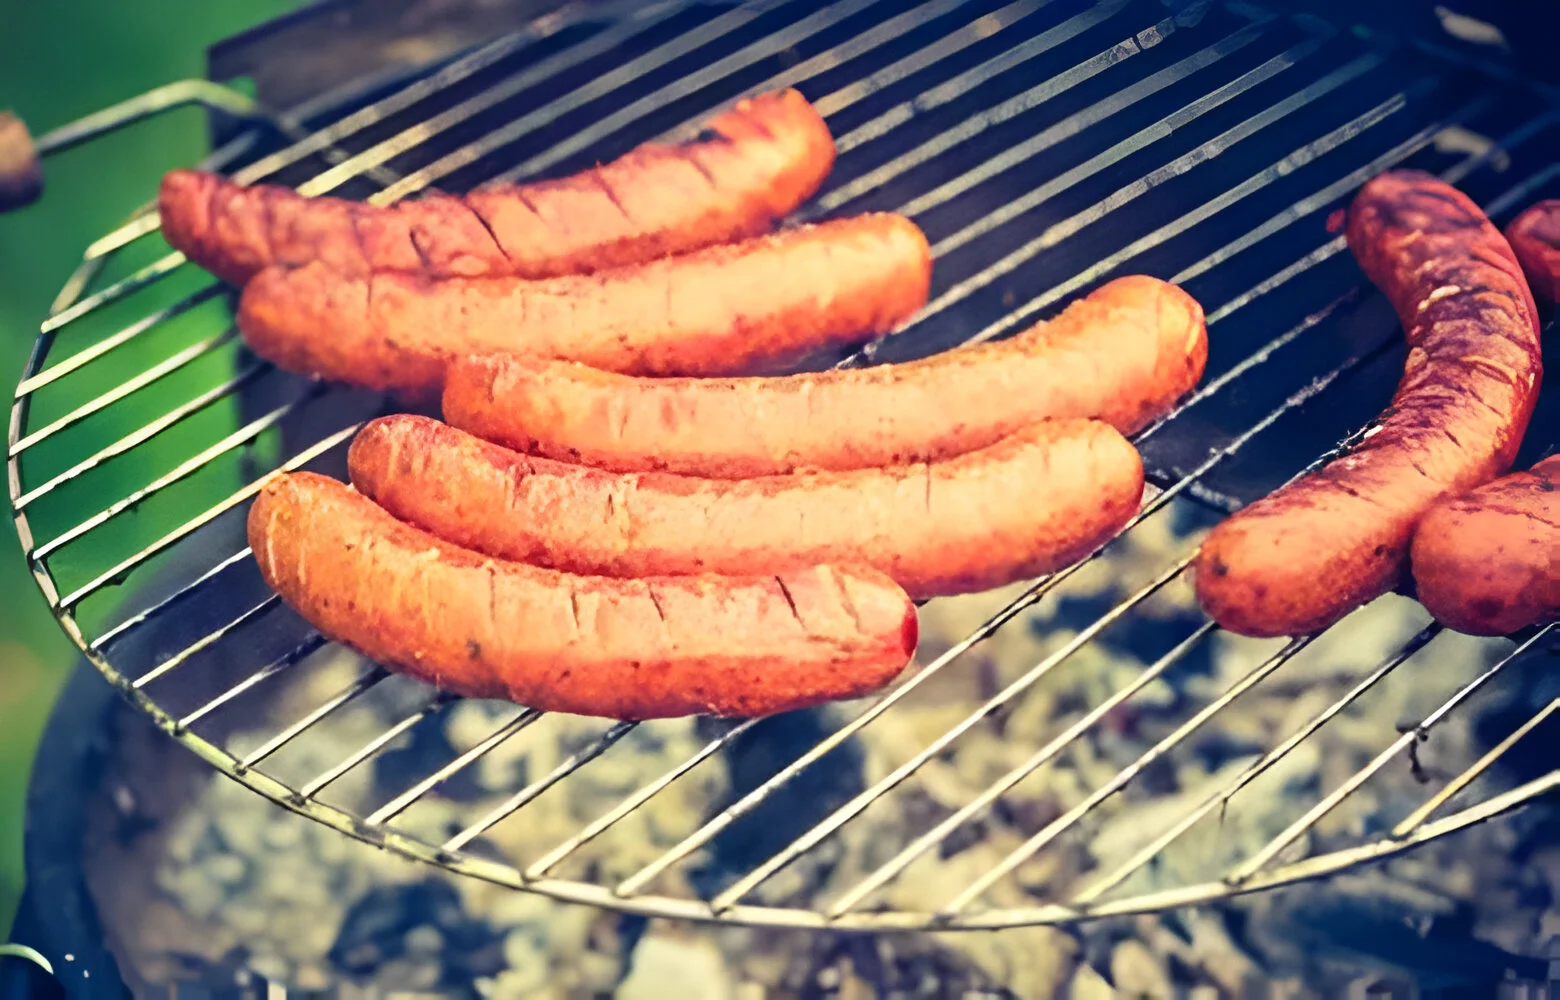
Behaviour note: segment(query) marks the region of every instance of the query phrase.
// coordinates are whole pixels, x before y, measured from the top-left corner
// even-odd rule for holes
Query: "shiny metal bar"
[[[305,800],[311,799],[343,775],[363,762],[422,720],[431,716],[456,700],[456,696],[445,692],[439,692],[420,709],[404,717],[329,769],[304,784],[299,790],[299,796]]]
[[[210,701],[178,720],[177,729],[185,730],[212,712],[279,673],[291,667],[326,644],[328,640],[315,632],[296,648],[272,661],[264,667]]]
[[[1516,649],[1460,688],[1445,702],[1414,728],[1403,734],[1369,764],[1353,775],[1227,876],[1226,881],[1234,886],[1253,877],[1289,845],[1311,828],[1415,742],[1423,740],[1429,731],[1526,651],[1534,647],[1542,637],[1556,627],[1550,625],[1521,644]]]
[[[109,337],[20,382],[15,391],[16,399],[28,396],[45,386],[126,344],[166,321],[210,300],[221,290],[221,286],[211,286],[140,320]]]
[[[116,457],[131,451],[203,409],[241,390],[261,374],[271,370],[269,364],[249,364],[232,378],[198,395],[189,401],[123,436],[40,485],[18,497],[13,504],[13,510],[22,511],[32,503],[68,482]]]
[[[180,351],[79,406],[57,420],[16,442],[10,453],[13,458],[94,415],[161,379],[223,348],[237,339],[236,331],[229,330],[222,333],[208,337]]]
[[[926,22],[946,15],[966,5],[971,0],[920,0],[920,6],[912,6],[876,24],[841,44],[787,67],[744,91],[745,96],[792,87],[820,73],[832,70],[887,43],[902,43],[904,33]],[[981,36],[974,31],[973,22],[930,45],[915,51],[869,77],[873,81],[895,81],[966,46]],[[656,141],[671,143],[687,142],[695,138],[708,119],[743,99],[739,97],[707,110],[662,134]],[[839,98],[831,94],[829,98],[810,102],[824,118],[847,105],[838,104]],[[1024,8],[1031,11],[1052,0],[1022,0],[1003,9]],[[866,81],[857,81],[842,88],[856,93]],[[1004,26],[1012,20],[1010,16],[997,24]]]
[[[1172,749],[1227,706],[1279,669],[1313,641],[1315,636],[1292,639],[1284,648],[1249,672],[1214,700],[1079,804],[1066,812],[1005,857],[1000,863],[984,873],[939,911],[940,916],[951,916],[965,909],[998,881],[1005,877],[1105,800],[1118,792],[1147,767]]]
[[[390,675],[383,667],[373,666],[361,674],[348,686],[313,709],[301,719],[286,728],[238,761],[236,766],[242,771],[253,767],[269,757],[334,712],[370,690]]]
[[[883,136],[917,116],[943,105],[979,86],[1066,42],[1092,27],[1111,19],[1124,8],[1129,0],[1102,0],[1092,7],[1051,28],[1038,33],[908,100],[903,101],[836,139],[837,152],[845,153]],[[818,100],[815,105],[826,118],[880,89],[891,80],[880,80],[874,76],[848,85]]]
[[[536,20],[519,30],[483,46],[378,101],[351,113],[316,132],[235,172],[232,178],[237,184],[251,184],[309,156],[335,146],[342,140],[408,109],[506,58],[519,54],[577,20],[575,16],[553,15]],[[627,19],[646,27],[665,17],[667,4],[645,3]]]
[[[749,718],[707,743],[697,752],[655,780],[641,787],[608,812],[556,847],[525,869],[525,878],[533,880],[540,879],[574,852],[606,831],[697,765],[717,753],[755,725],[760,720]]]
[[[836,0],[761,40],[751,43],[596,121],[590,126],[493,177],[486,185],[507,183],[533,176],[588,148],[592,144],[674,100],[690,95],[770,55],[777,49],[790,46],[878,3],[883,0]],[[489,134],[477,143],[449,155],[415,174],[420,184],[443,176],[514,140],[513,127],[507,126]]]
[[[90,296],[53,311],[40,327],[41,335],[53,334],[72,322],[104,306],[145,288],[173,272],[186,261],[182,253],[174,252],[144,266],[132,274]],[[221,292],[225,286],[214,281],[211,286],[170,307],[182,311]]]
[[[1174,580],[1192,560],[1189,556],[1179,560],[1152,581],[1078,633],[1072,640],[1015,680],[882,779],[856,796],[751,872],[734,883],[712,901],[711,906],[717,912],[728,908],[772,875],[817,845],[913,774],[964,734],[1023,693],[1137,606]]]
[[[211,582],[232,567],[249,559],[251,551],[247,546],[239,551],[219,561],[196,578],[146,609],[117,624],[89,643],[87,649],[100,655],[111,645],[148,621],[166,612]]]
[[[1293,172],[1407,107],[1411,94],[1429,90],[1436,80],[1427,77],[1314,141],[1296,149],[1274,163],[1149,234],[1134,241],[1072,277],[1013,310],[978,333],[970,342],[977,343],[997,337],[1142,253],[1164,243]],[[1014,269],[1030,256],[1017,251],[958,288],[957,299],[951,290],[926,308],[929,315],[934,304],[939,310]],[[1393,148],[1356,173],[1377,171],[1429,143],[1445,123],[1438,123]],[[1470,103],[1468,111],[1490,104],[1487,98]],[[1037,254],[1046,238],[1043,234],[1033,242]]]
[[[239,118],[261,118],[265,114],[254,100],[221,84],[202,79],[187,79],[166,84],[83,117],[38,136],[34,142],[35,151],[41,156],[52,154],[162,112],[190,104],[195,104]]]
[[[646,5],[640,16],[625,19],[560,52],[552,54],[451,107],[430,116],[313,177],[297,189],[310,197],[327,193],[372,167],[377,167],[517,95],[546,82],[559,71],[608,52],[663,21],[685,5],[660,3]],[[755,17],[753,11],[735,7],[670,43],[666,43],[614,70],[610,79],[624,83],[682,53],[686,49],[717,38]],[[553,100],[511,124],[522,135],[591,99],[575,91]],[[380,205],[424,188],[436,178],[430,175],[426,180],[410,181],[404,177],[380,190]],[[614,88],[597,80],[589,93],[596,97]]]
[[[635,722],[618,722],[593,743],[567,758],[549,773],[518,792],[476,822],[449,839],[440,849],[445,853],[457,852],[472,840],[524,806],[587,763],[597,758],[636,727]]]
[[[542,717],[542,712],[532,709],[523,709],[473,747],[464,752],[375,811],[364,821],[370,826],[380,826],[401,813],[433,789]]]
[[[175,653],[135,680],[132,684],[133,689],[140,690],[176,669],[196,654],[211,647],[248,623],[262,616],[280,603],[280,597],[272,595],[232,620],[217,628]]]
[[[298,403],[294,401],[276,408],[208,446],[145,486],[136,490],[33,550],[32,559],[41,560],[174,484],[202,470],[218,457],[253,441],[280,422]],[[314,395],[314,391],[306,391],[305,396]]]
[[[1218,627],[1213,622],[1207,622],[1144,670],[1128,685],[1118,690],[1046,744],[1027,761],[981,791],[976,797],[912,842],[845,892],[826,912],[833,920],[855,908],[872,893],[900,874],[915,860],[931,849],[944,843],[949,836],[975,816],[983,812],[1020,781],[1052,760],[1114,710],[1122,705],[1180,661]]]
[[[821,195],[799,217],[810,220],[835,211],[849,202],[981,135],[991,128],[1038,107],[1067,91],[1142,53],[1145,49],[1131,36],[1112,47],[996,105],[985,108],[866,173]],[[1132,95],[1120,100],[1114,95],[1054,125],[1039,141],[1042,149],[1081,129],[1092,120],[1102,120],[1118,109],[1134,103]],[[1250,26],[1205,49],[1201,58],[1214,61],[1223,56],[1224,46],[1233,51],[1261,36],[1259,30]],[[839,143],[849,150],[851,137],[847,135]],[[1177,66],[1193,65],[1187,59]],[[1165,26],[1174,24],[1167,18]]]
[[[272,479],[284,472],[298,468],[351,437],[362,425],[355,424],[330,435],[296,455],[280,468],[238,491],[171,531],[133,555],[122,561],[59,601],[58,610],[70,611],[83,600],[112,582],[123,577],[148,560],[201,527],[256,495]]]
[[[1225,808],[1237,793],[1285,758],[1329,721],[1338,715],[1426,645],[1441,631],[1437,625],[1423,630],[1380,664],[1347,692],[1314,716],[1282,742],[1246,767],[1229,784],[1213,793],[1117,868],[1091,882],[1071,899],[1074,906],[1087,906],[1124,881],[1214,810]]]
[[[934,257],[943,256],[1052,199],[1064,191],[1174,133],[1209,112],[1296,65],[1322,48],[1328,39],[1312,36],[1092,157],[938,241],[933,248]],[[1061,130],[1060,123],[901,207],[900,212],[913,216],[944,203],[1004,170],[1008,170],[1077,130],[1071,127]],[[1380,57],[1362,56],[1310,85],[1310,89],[1326,91],[1374,68]],[[1136,86],[1144,92],[1128,104],[1177,81],[1180,74],[1171,74],[1172,67],[1143,80]],[[1280,102],[1243,124],[1250,134],[1294,109]],[[1126,202],[1119,199],[1099,203],[1082,213],[1075,228],[1095,221]],[[1229,131],[1197,149],[1202,156],[1212,155],[1219,141],[1238,141]],[[1197,161],[1182,157],[1184,169],[1190,169]],[[1141,183],[1146,192],[1153,173]],[[1127,91],[1121,91],[1115,100],[1127,97]],[[1183,172],[1168,169],[1171,177]]]
[[[1508,751],[1540,725],[1560,711],[1560,698],[1556,698],[1540,711],[1457,776],[1429,800],[1393,828],[1391,836],[1398,839],[1406,837],[1449,801],[1485,772]]]
[[[832,93],[818,97],[811,102],[820,115],[826,119],[883,89],[1016,24],[1056,0],[1016,0],[1003,7],[950,31],[937,40],[866,76],[848,83]],[[695,136],[708,113],[686,121],[664,135],[664,142],[687,141]],[[748,90],[755,93],[789,83],[799,82],[804,78],[783,72]],[[1107,0],[1106,6],[1117,6],[1123,0]]]

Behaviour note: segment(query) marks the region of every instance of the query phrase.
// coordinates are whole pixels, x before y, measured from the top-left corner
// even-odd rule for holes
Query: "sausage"
[[[1358,441],[1333,460],[1225,520],[1207,536],[1194,563],[1197,594],[1204,608],[1220,625],[1243,635],[1266,637],[1315,633],[1400,583],[1408,566],[1410,537],[1417,521],[1439,496],[1471,489],[1510,469],[1536,400],[1542,370],[1536,309],[1517,262],[1501,233],[1466,196],[1432,176],[1414,170],[1383,173],[1365,184],[1350,208],[1347,241],[1367,276],[1386,293],[1405,328],[1410,349],[1402,378],[1390,406]]]
[[[1432,507],[1417,527],[1411,551],[1411,563],[1418,598],[1439,622],[1457,631],[1475,635],[1503,635],[1560,618],[1560,456],[1552,456],[1526,472],[1508,475],[1460,496],[1444,498]]]
[[[443,402],[445,419],[480,436],[523,451],[623,472],[664,471],[719,478],[777,475],[801,469],[846,470],[936,460],[984,447],[1041,418],[1099,418],[1130,435],[1164,413],[1200,380],[1208,355],[1204,311],[1184,290],[1153,278],[1133,275],[1112,281],[1065,309],[1059,316],[1005,341],[969,346],[909,363],[768,378],[734,379],[648,379],[607,373],[574,363],[495,356],[460,358],[450,367]]]
[[[10,111],[0,110],[0,213],[11,212],[33,203],[42,195],[44,186],[42,164],[34,141],[25,122]]]
[[[743,480],[711,480],[665,474],[619,474],[520,455],[428,418],[405,415],[372,421],[355,439],[348,456],[353,485],[400,519],[486,554],[575,572],[620,577],[711,573],[745,575],[780,572],[817,564],[866,565],[881,570],[917,599],[987,590],[1063,568],[1107,542],[1140,509],[1144,474],[1138,452],[1107,424],[1088,421],[1042,422],[984,449],[941,462],[839,473],[811,473]]]
[[[858,340],[891,329],[925,304],[930,284],[931,254],[923,233],[904,217],[880,214],[837,220],[637,265],[534,282],[510,278],[452,278],[435,281],[405,272],[381,272],[364,279],[343,278],[322,263],[264,270],[247,285],[240,302],[238,325],[252,351],[287,370],[416,398],[439,393],[447,361],[461,354],[511,351],[570,358],[604,369],[644,375],[709,375],[739,372],[785,363],[811,350]]]
[[[303,471],[268,483],[249,510],[249,540],[265,582],[321,633],[393,669],[452,692],[477,698],[505,698],[541,710],[633,720],[698,714],[758,716],[865,694],[889,682],[909,661],[918,637],[914,605],[888,579],[873,571],[824,567],[739,579],[711,576],[617,580],[576,576],[478,555],[403,523],[337,480]]]
[[[1536,297],[1552,305],[1560,301],[1560,199],[1552,199],[1537,203],[1525,211],[1506,228],[1506,236],[1527,277],[1531,290]]]
[[[815,193],[833,166],[835,148],[829,130],[814,108],[794,89],[761,94],[712,119],[696,141],[682,145],[645,144],[619,159],[569,177],[480,189],[458,197],[436,194],[384,207],[330,197],[306,198],[287,188],[267,185],[240,187],[217,175],[178,169],[164,176],[159,197],[162,230],[168,242],[195,263],[228,282],[240,286],[270,264],[300,265],[317,259],[354,278],[394,269],[434,278],[509,275],[537,279],[625,265],[761,234]]]

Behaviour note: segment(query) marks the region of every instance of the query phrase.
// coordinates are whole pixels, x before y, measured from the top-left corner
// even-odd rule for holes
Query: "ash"
[[[114,836],[125,817],[101,817],[102,866],[149,873],[142,879],[97,880],[99,898],[129,963],[145,981],[220,984],[255,976],[307,990],[349,986],[404,996],[703,998],[817,997],[1362,997],[1371,986],[1413,991],[1493,988],[1505,976],[1542,976],[1552,940],[1560,940],[1560,821],[1542,804],[1329,879],[1141,915],[987,933],[839,934],[688,924],[563,903],[406,860],[286,810],[199,765],[160,737],[119,756],[135,763],[114,778],[140,814],[140,834]],[[1100,897],[1107,902],[1219,882],[1511,649],[1511,643],[1439,635],[1223,803],[1212,798],[1379,667],[1427,623],[1417,604],[1389,596],[1320,638],[1198,726],[1188,723],[1286,645],[1212,634],[1075,739],[1058,745],[1028,774],[1037,754],[1203,625],[1187,581],[1177,578],[1063,660],[1051,661],[1099,617],[1189,552],[1209,520],[1172,505],[990,637],[924,680],[904,700],[647,889],[658,896],[710,898],[861,792],[885,779],[1018,679],[1046,663],[1043,675],[963,733],[837,833],[763,883],[744,903],[822,909],[1008,774],[1012,789],[950,831],[855,909],[936,912],[1043,829],[1066,827],[973,902],[967,912],[1065,902],[1211,800],[1202,819]],[[550,869],[547,877],[608,886],[634,873],[868,706],[868,701],[765,720]],[[1558,693],[1536,662],[1515,664],[1295,838],[1268,867],[1376,841]],[[467,853],[525,868],[676,766],[728,728],[704,719],[639,725],[595,759],[474,839]],[[436,847],[599,742],[608,722],[550,715],[526,727],[441,783],[389,823],[394,830]],[[364,817],[506,725],[515,706],[463,701],[436,712],[319,792],[318,800]],[[429,690],[394,678],[312,728],[259,766],[295,788],[333,767],[426,702]],[[220,742],[244,755],[347,684],[365,665],[337,649],[301,666]],[[904,683],[1024,589],[1017,587],[923,607],[921,650]],[[1553,728],[1536,732],[1443,808],[1444,816],[1552,768]],[[1153,746],[1175,744],[1078,818],[1066,819]]]

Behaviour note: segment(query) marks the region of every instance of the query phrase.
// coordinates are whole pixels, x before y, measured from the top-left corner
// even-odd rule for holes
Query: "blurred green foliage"
[[[80,116],[170,81],[204,75],[206,45],[299,5],[298,0],[163,0],[134,4],[97,0],[0,0],[0,106],[21,115],[36,136]],[[154,197],[159,176],[171,166],[193,164],[208,150],[204,110],[185,107],[46,159],[46,191],[39,203],[0,219],[0,370],[7,386],[15,385],[50,303],[90,243]],[[60,686],[78,655],[51,617],[20,555],[10,518],[5,519],[0,547],[0,770],[0,940],[8,927],[21,889],[23,804],[32,753]],[[195,449],[233,430],[233,411],[224,405],[179,426],[148,448],[85,478],[79,496],[69,502],[42,504],[33,512],[35,534],[43,539],[173,467]],[[112,410],[111,419],[86,423],[63,440],[57,458],[41,449],[36,464],[23,467],[30,487],[230,373],[232,354],[215,352]],[[58,399],[40,400],[29,427],[36,428],[123,377],[223,331],[226,319],[220,301],[198,307],[76,378]],[[232,488],[235,469],[229,462],[170,490],[162,509],[135,511],[127,531],[117,534],[77,573],[67,551],[53,568],[65,587],[170,528],[179,513],[216,500]],[[173,278],[86,323],[67,327],[50,358],[63,357],[211,282],[187,266]],[[141,241],[99,280],[98,287],[167,251],[154,236]],[[101,600],[106,608],[116,599],[111,588]],[[83,608],[89,619],[104,609]]]

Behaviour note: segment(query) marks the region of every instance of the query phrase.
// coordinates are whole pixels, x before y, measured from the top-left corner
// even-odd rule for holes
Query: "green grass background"
[[[20,114],[36,135],[92,111],[170,81],[204,75],[206,45],[299,5],[298,0],[159,0],[136,4],[113,0],[0,0],[0,106]],[[172,166],[192,164],[207,151],[204,111],[186,107],[45,160],[45,197],[29,208],[0,218],[0,371],[8,388],[15,384],[49,304],[89,244],[154,195],[160,174]],[[34,749],[59,688],[78,655],[51,617],[22,559],[10,517],[6,517],[0,541],[0,939],[7,933],[22,886],[22,818],[26,785]],[[103,481],[105,498],[123,497],[126,484],[147,482],[147,466],[165,468],[189,453],[188,444],[160,443],[172,461],[149,452]],[[70,447],[74,457],[111,440],[128,427],[89,426],[83,444]],[[174,386],[162,386],[134,410],[151,415],[166,409]],[[167,528],[166,517],[153,513],[132,527],[138,539]],[[207,498],[223,494],[225,483],[211,482],[191,487]],[[115,362],[137,372],[147,361],[129,355]],[[210,419],[231,428],[230,411],[218,411]],[[169,288],[151,306],[167,300],[176,290]],[[132,307],[144,316],[147,300]],[[176,283],[188,291],[192,277]],[[211,385],[209,372],[195,381]],[[75,349],[64,344],[56,358]]]

